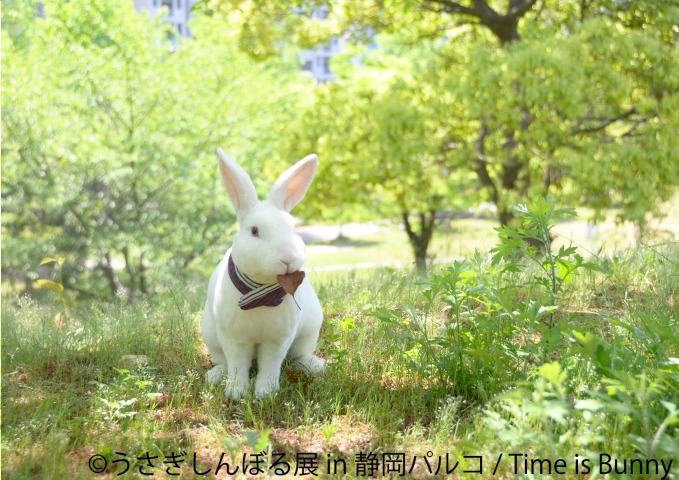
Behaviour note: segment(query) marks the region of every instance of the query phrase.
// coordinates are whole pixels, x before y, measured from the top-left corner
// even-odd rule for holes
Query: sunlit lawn
[[[348,268],[373,266],[377,264],[408,265],[412,262],[413,254],[406,235],[401,227],[387,224],[383,224],[377,232],[359,236],[308,245],[307,249],[308,259],[307,266],[312,270],[317,267],[342,266]],[[455,222],[449,226],[442,226],[437,232],[430,248],[432,258],[441,260],[465,256],[473,253],[475,249],[487,250],[493,243],[495,221],[480,219],[464,219]]]
[[[378,225],[372,224],[364,236],[359,233],[345,238],[318,243],[310,243],[307,247],[307,268],[312,271],[335,269],[367,268],[378,265],[406,266],[413,263],[413,254],[405,232],[400,226],[384,222]],[[595,226],[586,220],[592,214],[589,210],[579,209],[577,218],[559,223],[553,229],[555,247],[572,244],[577,246],[583,255],[595,255],[600,252],[611,253],[635,246],[636,240],[634,226],[630,222],[622,223],[616,221],[616,211],[607,212],[605,221],[598,222]],[[469,256],[476,250],[487,253],[496,242],[496,221],[491,219],[467,218],[440,225],[434,236],[430,250],[431,259],[443,261]],[[665,218],[651,221],[647,242],[652,244],[663,243],[679,238],[679,195],[663,209],[668,213]]]

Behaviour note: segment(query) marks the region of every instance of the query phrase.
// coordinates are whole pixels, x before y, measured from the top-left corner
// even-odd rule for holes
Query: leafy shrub
[[[394,309],[377,309],[372,313],[383,322],[403,328],[412,347],[406,352],[410,367],[426,376],[433,375],[439,388],[452,388],[456,394],[464,394],[476,400],[488,400],[491,396],[507,387],[510,382],[525,378],[531,368],[549,360],[551,356],[568,347],[563,335],[569,328],[566,323],[554,319],[558,296],[580,269],[601,270],[599,266],[577,254],[575,246],[552,252],[550,234],[554,220],[574,215],[573,209],[557,209],[552,198],[540,200],[530,205],[521,205],[512,209],[522,225],[518,227],[505,226],[498,228],[499,242],[489,263],[478,251],[471,259],[459,260],[430,278],[424,293],[427,304],[422,316],[411,310],[405,318]],[[444,305],[439,318],[430,319],[440,304]],[[539,267],[536,272],[530,265]]]
[[[525,449],[549,458],[574,458],[575,453],[592,456],[601,451],[647,458],[677,456],[676,434],[679,421],[679,343],[676,333],[676,314],[666,313],[676,290],[664,288],[659,296],[638,303],[631,299],[635,286],[621,282],[621,267],[630,263],[624,259],[585,260],[573,246],[551,250],[551,230],[556,220],[574,215],[573,210],[556,208],[551,198],[512,209],[522,225],[498,227],[499,242],[488,261],[477,252],[471,259],[459,260],[428,279],[424,295],[427,303],[423,309],[376,308],[371,314],[384,323],[401,331],[405,339],[403,355],[409,368],[422,379],[427,379],[438,390],[483,406],[477,416],[479,438],[474,442],[496,452]],[[585,309],[569,310],[562,305],[574,280],[580,272],[590,272],[584,281],[601,275],[607,283],[626,290],[615,297],[630,298],[624,309],[601,313]],[[678,273],[672,255],[652,250],[670,278]],[[645,272],[643,279],[649,288],[656,288]],[[653,261],[639,264],[638,273]]]

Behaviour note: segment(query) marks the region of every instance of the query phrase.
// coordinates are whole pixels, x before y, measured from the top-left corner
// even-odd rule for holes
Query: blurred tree
[[[442,150],[438,127],[439,104],[430,101],[434,92],[430,85],[422,81],[424,72],[412,67],[409,61],[386,54],[370,58],[370,65],[354,65],[349,61],[337,81],[316,87],[316,100],[310,106],[310,113],[302,117],[307,121],[290,136],[293,149],[317,151],[323,160],[307,207],[329,218],[355,219],[361,210],[370,217],[394,219],[402,223],[413,251],[417,269],[422,272],[426,270],[427,253],[436,227],[441,221],[444,213],[470,205],[477,197],[471,189],[470,172],[463,170],[451,171],[448,166],[457,152]]]
[[[37,16],[37,4],[33,3],[33,15],[23,2],[11,2],[2,12],[9,24],[3,31],[2,185],[3,189],[3,272],[22,279],[46,256],[66,255],[62,275],[66,289],[100,291],[105,284],[112,294],[125,290],[132,296],[149,292],[162,276],[187,266],[211,247],[225,244],[225,233],[233,222],[218,176],[213,149],[221,145],[256,173],[278,159],[277,136],[296,114],[294,105],[302,89],[297,80],[297,64],[276,60],[257,64],[238,51],[236,41],[222,18],[198,18],[193,28],[197,40],[183,39],[176,53],[168,37],[174,33],[158,19],[152,20],[134,10],[132,1],[114,5],[104,0],[41,1],[44,16]]]
[[[305,48],[314,48],[327,41],[329,37],[343,35],[345,24],[336,17],[327,18],[320,22],[312,15],[315,10],[326,9],[332,3],[324,0],[295,1],[291,0],[204,0],[195,4],[193,10],[200,10],[209,15],[222,15],[228,18],[232,24],[238,26],[236,33],[240,50],[257,59],[265,59],[280,54],[281,40]]]
[[[430,58],[426,80],[432,80],[440,97],[432,101],[446,103],[449,113],[441,120],[449,122],[449,134],[442,145],[467,151],[466,160],[451,167],[470,166],[489,199],[496,205],[500,224],[512,220],[508,206],[535,194],[544,195],[548,189],[599,209],[614,205],[622,205],[621,218],[644,225],[648,213],[658,213],[658,206],[671,195],[679,181],[676,156],[677,138],[678,64],[674,60],[679,30],[679,7],[655,0],[638,1],[588,0],[573,2],[554,2],[530,0],[487,1],[411,0],[380,2],[346,0],[332,3],[335,14],[354,30],[391,32],[402,44],[402,53],[415,50]]]
[[[679,27],[679,7],[660,0],[585,0],[562,2],[543,0],[329,0],[330,17],[312,28],[325,28],[328,35],[344,32],[359,41],[377,36],[381,51],[388,45],[391,65],[405,77],[418,68],[421,100],[440,104],[438,122],[429,122],[422,134],[440,140],[439,150],[451,149],[460,153],[449,156],[448,170],[469,168],[486,197],[495,204],[500,224],[511,222],[509,206],[532,195],[551,193],[598,209],[621,206],[620,219],[632,220],[642,229],[648,214],[658,213],[658,206],[671,195],[677,184],[677,105],[679,65],[675,60]],[[250,21],[274,10],[253,0],[211,0],[211,6],[258,6],[247,10]],[[279,19],[286,7],[291,12],[297,2],[278,0],[272,3]],[[243,28],[240,36],[252,43],[257,31]],[[292,13],[280,24],[304,26]],[[364,52],[363,63],[385,52]],[[410,66],[399,60],[409,58]]]

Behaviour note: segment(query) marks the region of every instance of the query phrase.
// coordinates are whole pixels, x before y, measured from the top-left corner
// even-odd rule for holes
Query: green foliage
[[[459,196],[450,194],[456,178],[443,170],[438,162],[437,144],[426,137],[425,132],[430,113],[414,94],[419,88],[418,79],[397,79],[395,69],[387,72],[377,69],[355,69],[349,78],[316,87],[316,100],[303,117],[307,122],[290,141],[296,151],[312,150],[325,160],[315,181],[317,185],[307,208],[316,210],[324,217],[331,216],[350,219],[362,214],[355,210],[360,206],[371,218],[399,217],[403,210],[421,211],[430,209],[439,210],[462,204]],[[383,79],[376,83],[376,77]]]
[[[676,456],[676,427],[679,423],[677,408],[679,371],[675,359],[644,373],[633,375],[628,372],[629,365],[620,364],[614,369],[610,369],[610,357],[603,360],[599,354],[593,358],[588,355],[563,362],[569,364],[565,370],[559,362],[543,364],[537,371],[538,377],[524,386],[497,398],[495,408],[486,411],[486,417],[483,422],[486,435],[493,444],[510,444],[520,451],[531,448],[536,456],[549,456],[553,458],[574,458],[576,454],[594,457],[600,452],[623,452],[644,458],[671,458]],[[591,361],[609,372],[601,377],[587,375],[583,362]],[[608,345],[617,354],[630,356],[624,345],[620,344],[614,348]],[[580,351],[576,348],[572,351],[576,354]],[[588,388],[583,381],[591,384]]]
[[[290,138],[292,152],[315,151],[323,159],[312,191],[302,207],[302,212],[310,212],[312,216],[341,222],[369,218],[386,218],[403,224],[419,265],[424,260],[441,213],[470,206],[478,197],[471,187],[471,171],[450,167],[456,153],[441,149],[441,131],[433,131],[439,124],[437,105],[431,102],[436,92],[426,82],[427,73],[418,65],[410,63],[411,57],[399,58],[387,49],[387,53],[365,57],[365,66],[352,65],[353,52],[348,53],[342,62],[337,63],[338,79],[332,83],[316,86],[314,100],[302,118],[303,124]]]
[[[331,36],[340,24],[356,43],[377,42],[378,49],[354,47],[341,59],[334,58],[332,67],[338,78],[333,84],[320,87],[294,148],[309,147],[331,162],[320,171],[323,188],[316,198],[318,209],[330,216],[358,216],[361,209],[402,221],[403,210],[413,213],[463,208],[482,197],[496,206],[499,223],[506,225],[513,219],[509,206],[552,193],[562,203],[592,206],[598,219],[607,207],[620,206],[619,219],[637,223],[641,234],[651,215],[663,215],[658,206],[671,197],[679,183],[677,163],[677,89],[676,34],[679,10],[654,0],[635,2],[515,2],[511,13],[504,2],[460,2],[456,8],[444,8],[445,3],[432,0],[386,2],[344,1],[328,2],[330,19],[316,23]],[[261,20],[275,15],[285,22],[298,22],[293,2],[277,1],[250,14]],[[222,7],[252,3],[217,1],[211,3]],[[298,23],[300,32],[312,28]],[[329,184],[346,186],[336,191]],[[412,235],[414,248],[419,241]]]
[[[18,280],[35,275],[38,258],[64,255],[63,288],[99,294],[106,292],[150,293],[168,272],[184,269],[215,247],[222,248],[228,239],[224,235],[235,219],[223,198],[213,150],[220,145],[255,172],[275,162],[284,125],[297,115],[293,107],[302,92],[303,84],[290,82],[298,77],[297,64],[278,59],[257,65],[239,50],[224,18],[195,18],[192,28],[197,39],[183,39],[175,49],[167,37],[172,30],[159,19],[135,11],[132,1],[120,6],[97,0],[63,1],[44,2],[45,17],[18,15],[16,2],[3,10],[3,16],[12,19],[13,27],[3,32],[3,231],[3,272]]]
[[[69,299],[64,293],[64,289],[62,281],[57,282],[50,280],[41,278],[36,281],[39,288],[46,288],[54,292],[57,296],[58,300],[62,307],[62,311],[58,315],[59,321],[68,320],[70,316]],[[63,270],[64,259],[62,258],[57,259],[48,257],[41,261],[40,266],[51,264],[54,264],[58,270],[60,275]]]
[[[254,59],[265,60],[279,53],[283,47],[281,40],[293,43],[304,48],[312,48],[327,40],[330,35],[341,35],[343,26],[336,21],[319,22],[311,16],[313,9],[328,5],[322,0],[313,0],[302,3],[285,0],[268,0],[264,2],[260,0],[210,0],[197,5],[209,15],[219,14],[228,18],[240,49]]]
[[[377,29],[377,49],[354,47],[341,59],[332,59],[337,81],[318,88],[316,101],[310,106],[313,120],[301,130],[307,136],[293,145],[319,151],[328,162],[320,173],[323,195],[311,197],[328,216],[356,215],[362,206],[370,213],[403,221],[402,212],[419,213],[463,208],[484,198],[496,205],[499,223],[508,225],[514,214],[509,206],[549,194],[568,204],[580,203],[593,208],[597,219],[610,207],[620,206],[619,219],[635,221],[641,233],[651,215],[663,215],[658,206],[670,198],[679,183],[674,155],[677,137],[676,80],[675,44],[667,39],[667,24],[677,21],[677,9],[663,11],[650,1],[648,10],[609,4],[579,12],[572,5],[546,6],[538,13],[530,12],[525,15],[538,17],[522,26],[521,40],[500,47],[472,26],[450,29],[451,20],[446,14],[427,11],[434,2],[381,2],[364,9],[349,1],[331,5],[332,16],[353,26],[366,23]],[[649,28],[640,28],[634,21],[642,12]],[[329,183],[347,185],[337,192]],[[416,256],[418,239],[411,235]]]

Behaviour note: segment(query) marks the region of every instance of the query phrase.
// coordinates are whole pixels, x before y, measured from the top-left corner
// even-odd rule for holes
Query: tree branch
[[[454,1],[450,0],[427,0],[423,8],[429,9],[432,11],[439,13],[460,14],[472,16],[479,18],[479,15],[475,8],[466,7]],[[440,5],[440,9],[429,8],[427,4],[436,4]]]
[[[492,31],[502,44],[506,44],[521,39],[518,30],[518,22],[537,2],[537,0],[510,0],[508,11],[504,14],[499,13],[490,6],[486,0],[473,0],[473,6],[466,6],[452,0],[424,0],[424,7],[438,13],[445,13],[453,15],[466,15],[478,19],[480,23]],[[433,8],[434,5],[440,8]]]
[[[577,135],[581,134],[594,133],[603,130],[609,126],[614,123],[628,118],[637,113],[636,109],[634,107],[614,117],[610,118],[604,120],[601,124],[590,127],[582,128],[578,128],[571,131],[571,135]]]
[[[537,0],[511,0],[510,4],[510,8],[506,15],[507,17],[520,18],[532,8],[537,2]]]
[[[69,207],[68,205],[68,210],[76,219],[80,225],[84,232],[85,236],[89,238],[91,236],[90,231],[90,230],[84,217],[78,212],[74,206],[70,205]]]
[[[587,14],[588,4],[587,5],[587,0],[581,0],[580,3],[580,22],[584,22]]]
[[[474,5],[474,9],[478,17],[486,24],[486,22],[496,22],[500,20],[503,16],[497,12],[488,4],[486,0],[473,0]]]
[[[478,156],[474,159],[475,166],[472,168],[479,178],[483,186],[490,189],[493,199],[493,201],[496,206],[499,199],[499,193],[497,188],[487,169],[487,163],[485,155],[485,140],[490,133],[487,126],[485,120],[482,124],[481,129],[477,138],[475,141],[475,148]]]
[[[119,279],[117,274],[113,265],[112,259],[109,251],[107,251],[104,257],[105,262],[100,260],[98,267],[102,269],[104,272],[109,284],[109,287],[113,296],[115,296],[117,292],[125,290]]]
[[[409,220],[409,211],[405,210],[403,210],[401,214],[405,229],[408,236],[411,241],[417,240],[417,236],[415,232],[413,230]]]

